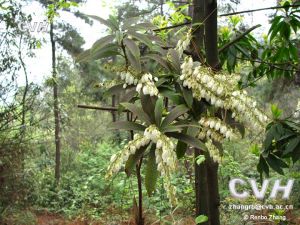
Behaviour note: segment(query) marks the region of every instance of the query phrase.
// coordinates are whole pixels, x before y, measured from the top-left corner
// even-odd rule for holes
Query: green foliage
[[[67,167],[62,171],[62,175],[60,185],[56,187],[53,178],[53,170],[52,164],[41,169],[37,167],[33,175],[33,178],[35,186],[30,197],[37,207],[41,209],[46,208],[53,212],[62,213],[68,216],[74,216],[80,214],[89,217],[101,217],[109,204],[115,201],[119,202],[121,197],[123,187],[122,186],[122,177],[119,177],[116,181],[118,185],[111,186],[111,183],[107,183],[104,179],[105,171],[109,160],[110,155],[114,152],[118,151],[119,148],[107,143],[102,143],[96,148],[89,146],[84,147],[77,155],[72,154],[72,150],[68,150],[63,158],[65,162],[69,157]]]
[[[284,174],[284,168],[288,168],[288,165],[291,164],[291,159],[293,163],[294,163],[300,159],[300,137],[299,133],[300,129],[299,124],[296,123],[287,119],[285,120],[277,120],[272,122],[268,125],[267,130],[259,163],[257,167],[258,170],[261,174],[264,173],[268,176],[269,174],[269,166],[275,171],[280,174]]]
[[[37,223],[37,219],[35,215],[30,211],[28,210],[24,210],[16,208],[12,208],[8,207],[10,208],[6,208],[4,212],[1,213],[0,218],[0,222],[3,224],[23,225],[36,225]]]
[[[195,220],[196,224],[200,224],[208,221],[208,217],[204,215],[201,215],[197,217],[196,218]]]

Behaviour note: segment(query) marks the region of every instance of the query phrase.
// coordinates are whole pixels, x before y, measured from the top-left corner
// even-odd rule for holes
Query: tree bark
[[[54,102],[53,105],[55,124],[55,150],[56,148],[55,157],[55,178],[57,183],[59,183],[60,177],[60,169],[61,147],[60,126],[60,114],[59,105],[58,88],[57,81],[56,60],[56,50],[54,36],[54,26],[52,21],[50,24],[50,36],[52,52],[52,69],[53,89],[53,98]]]
[[[218,182],[218,163],[212,162],[214,161],[208,159],[207,168],[207,177],[208,177],[207,181],[207,185],[209,188],[209,208],[210,214],[209,212],[210,217],[209,219],[211,225],[220,225],[220,215],[219,211],[220,201],[219,191]]]
[[[195,161],[195,184],[196,204],[196,216],[203,215],[207,215],[210,219],[209,204],[209,195],[207,181],[208,183],[207,177],[208,179],[207,172],[207,162],[206,164],[204,160],[199,166]],[[204,154],[202,153],[200,149],[194,149],[195,155],[195,159],[199,156]],[[211,223],[208,221],[204,223],[202,224],[204,225],[208,225]]]
[[[194,150],[195,166],[194,164],[195,172],[195,190],[196,200],[195,204],[196,212],[196,216],[203,215],[207,215],[210,219],[209,202],[209,195],[207,181],[208,178],[207,173],[207,165],[206,161],[205,161],[199,165],[196,163],[196,159],[199,155],[203,155],[203,151],[195,148]],[[205,19],[205,0],[193,0],[193,8],[189,11],[192,12],[192,23],[197,25],[193,26],[193,37],[191,45],[193,59],[199,61],[203,61],[201,56],[204,51],[204,27],[202,23]],[[202,224],[205,225],[210,225],[210,220]]]
[[[217,30],[218,32],[217,23],[217,0],[205,0],[205,43],[206,61],[209,66],[215,71],[219,71],[221,68],[219,57],[218,46],[218,37]],[[207,158],[207,169],[208,181],[207,185],[209,186],[209,204],[210,218],[209,218],[211,225],[220,225],[220,214],[219,209],[220,201],[218,183],[218,164]]]
[[[212,69],[216,70],[220,70],[220,63],[218,49],[218,37],[217,30],[218,32],[217,25],[217,11],[218,13],[217,6],[217,0],[205,0],[205,45],[206,59],[207,63]]]

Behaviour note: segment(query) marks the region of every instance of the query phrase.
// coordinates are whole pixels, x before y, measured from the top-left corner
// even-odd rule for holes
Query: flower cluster
[[[124,83],[123,88],[126,88],[128,84],[129,85],[134,85],[132,84],[136,85],[138,83],[138,79],[133,76],[129,71],[125,72],[124,71],[119,73],[121,79],[125,81],[125,85]]]
[[[183,85],[193,90],[193,95],[196,99],[200,100],[204,98],[214,106],[233,111],[233,118],[234,118],[241,122],[247,122],[251,121],[251,126],[256,129],[257,128],[261,130],[264,129],[268,119],[266,115],[256,107],[256,102],[244,91],[238,90],[238,84],[239,76],[235,75],[226,75],[218,73],[213,73],[210,69],[200,66],[198,62],[193,62],[192,57],[186,57],[184,62],[181,66],[182,74],[179,79],[183,81]]]
[[[110,164],[107,170],[106,178],[110,178],[111,177],[120,170],[123,164],[128,160],[129,156],[135,154],[137,150],[149,144],[150,140],[146,137],[143,136],[139,134],[135,134],[133,140],[129,142],[128,143],[124,148],[123,150],[118,153],[111,156]]]
[[[209,102],[214,105],[218,107],[224,107],[225,103],[223,99],[225,96],[227,87],[221,82],[214,78],[209,70],[200,66],[199,63],[193,61],[191,57],[187,57],[184,62],[181,66],[182,72],[180,78],[183,82],[183,86],[187,87],[193,90],[193,96],[198,99],[205,98]]]
[[[202,127],[202,129],[200,133],[199,132],[199,137],[200,139],[204,139],[205,137],[209,139],[210,138],[214,139],[216,141],[221,142],[224,138],[232,140],[233,139],[238,136],[237,135],[231,127],[230,127],[224,122],[220,119],[216,117],[202,117],[199,123]]]
[[[143,135],[137,134],[134,135],[134,139],[127,144],[122,151],[116,154],[112,155],[111,159],[111,163],[107,171],[106,178],[109,178],[119,171],[124,163],[128,160],[129,156],[135,154],[137,150],[142,147],[146,146],[151,142],[156,144],[156,148],[155,152],[156,158],[157,168],[160,173],[165,179],[164,186],[167,192],[167,195],[172,205],[176,205],[177,201],[176,196],[176,189],[171,183],[171,176],[172,172],[176,169],[176,162],[177,162],[175,150],[175,146],[171,139],[159,131],[155,125],[152,125],[146,128]]]
[[[186,50],[189,45],[192,38],[191,32],[192,32],[191,28],[187,33],[187,34],[184,38],[183,40],[179,40],[177,44],[175,49],[178,53],[180,57],[183,55],[184,50]]]
[[[150,73],[146,73],[148,74],[144,74],[142,77],[138,82],[136,89],[137,92],[140,92],[142,90],[145,95],[156,96],[160,93],[155,85],[154,81],[157,81],[157,78],[152,76]]]
[[[154,125],[150,125],[146,130],[145,129],[144,136],[148,138],[154,143],[156,143],[156,158],[157,168],[160,173],[164,178],[164,186],[171,204],[176,206],[177,202],[176,193],[176,189],[171,183],[171,175],[174,170],[175,170],[176,166],[176,159],[175,146],[170,138],[161,133]]]
[[[221,161],[221,157],[219,151],[215,145],[213,143],[211,139],[208,139],[205,144],[208,150],[210,157],[214,160],[212,161],[220,163]]]
[[[241,122],[246,122],[244,123],[250,122],[250,126],[254,128],[260,128],[264,129],[265,126],[268,120],[268,117],[260,110],[256,107],[258,103],[248,96],[246,91],[236,90],[237,91],[233,91],[230,97],[227,102],[229,106],[229,103],[233,112],[232,117]]]
[[[300,115],[300,100],[299,98],[297,105],[296,110],[293,115],[293,116],[295,119],[299,119]]]
[[[101,88],[108,89],[112,87],[121,83],[121,81],[116,79],[112,79],[114,80],[107,80],[103,82],[101,82],[95,85],[96,88]]]

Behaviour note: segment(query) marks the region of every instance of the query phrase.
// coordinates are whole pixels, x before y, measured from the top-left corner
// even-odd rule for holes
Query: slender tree
[[[55,150],[56,148],[55,155],[55,178],[57,183],[59,182],[60,176],[60,172],[61,144],[61,138],[60,131],[61,133],[60,122],[60,114],[59,103],[58,88],[57,79],[58,81],[56,66],[56,50],[54,34],[54,27],[53,20],[51,20],[50,25],[50,35],[52,54],[52,70],[53,90],[53,98],[54,102],[53,103],[53,107],[55,123],[55,135],[54,133],[55,141]]]

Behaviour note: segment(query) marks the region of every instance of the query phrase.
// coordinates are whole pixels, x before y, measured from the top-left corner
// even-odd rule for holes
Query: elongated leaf
[[[183,127],[179,126],[170,125],[168,126],[167,126],[163,128],[162,129],[163,132],[179,132],[183,130]]]
[[[91,49],[91,52],[94,53],[100,49],[104,47],[108,44],[109,44],[115,39],[115,35],[108,35],[100,39],[94,43]]]
[[[136,89],[137,88],[133,87],[131,88],[127,88],[127,89],[124,95],[121,96],[120,102],[128,102],[134,98],[137,94]]]
[[[183,96],[188,107],[191,108],[192,108],[193,102],[193,97],[192,92],[191,90],[184,87],[180,86],[183,94]]]
[[[282,175],[284,175],[283,169],[281,168],[285,168],[288,167],[283,161],[274,155],[273,154],[269,154],[269,155],[266,159],[266,160],[268,164],[273,170]]]
[[[114,122],[108,125],[109,129],[115,129],[126,130],[143,131],[147,128],[146,127],[140,124],[134,122],[126,121],[116,121],[118,122]]]
[[[173,49],[169,49],[168,54],[172,66],[178,73],[180,70],[180,59],[178,54],[176,50]]]
[[[148,115],[140,108],[133,104],[129,103],[120,103],[120,105],[121,105],[133,113],[141,120],[144,122],[145,122],[150,125],[151,123],[151,121]]]
[[[178,142],[176,148],[176,154],[178,159],[182,158],[185,154],[187,149],[187,144],[185,142],[179,141]]]
[[[259,161],[258,165],[257,166],[257,170],[262,176],[263,172],[268,176],[269,176],[269,167],[264,157],[261,155]]]
[[[137,31],[146,31],[153,30],[157,29],[157,27],[151,23],[145,22],[141,23],[139,23],[130,27],[129,28],[129,29]]]
[[[136,43],[134,43],[136,42],[130,39],[126,38],[123,40],[125,45],[130,52],[132,53],[134,57],[138,59],[140,56],[140,50]]]
[[[296,137],[290,140],[287,145],[284,151],[284,155],[285,155],[295,150],[298,145],[299,145],[300,141],[300,137],[298,137],[300,136]]]
[[[138,23],[138,22],[140,19],[140,17],[132,17],[127,19],[126,20],[125,18],[124,23],[122,27],[124,30],[127,29],[128,29],[133,26],[134,26],[134,24]]]
[[[168,136],[172,137],[181,141],[193,147],[203,150],[207,150],[205,144],[198,139],[188,135],[180,133],[171,132],[169,133],[164,133]]]
[[[91,55],[91,51],[89,50],[85,50],[76,57],[76,62],[78,63],[82,62],[86,62],[90,60]]]
[[[146,169],[145,184],[146,189],[149,196],[151,196],[151,195],[155,189],[157,180],[159,174],[157,168],[156,160],[155,155],[155,148],[152,148],[149,155]]]
[[[163,121],[161,126],[164,127],[170,124],[171,123],[177,118],[181,115],[185,113],[190,110],[184,105],[179,105],[177,106],[167,115]]]
[[[102,24],[108,27],[113,30],[118,30],[118,26],[117,28],[116,24],[112,23],[110,20],[106,20],[100,17],[93,15],[85,15],[87,16],[95,20],[96,20]]]
[[[146,146],[142,147],[135,152],[135,154],[129,156],[129,157],[125,165],[125,171],[128,177],[129,176],[130,176],[135,167],[137,163],[141,158],[148,147],[149,146]]]
[[[134,32],[135,31],[129,31],[127,32],[129,36],[131,36],[142,43],[143,43],[149,47],[151,48],[153,44],[152,44],[151,40],[147,37],[147,35],[142,34]]]
[[[108,89],[107,92],[108,93],[112,95],[118,94],[125,91],[123,87],[123,84],[118,84]]]
[[[141,59],[149,59],[153,60],[159,64],[163,67],[168,70],[170,70],[170,69],[168,65],[166,60],[160,56],[156,54],[149,54],[145,56]]]
[[[161,123],[162,118],[163,108],[163,98],[158,98],[155,105],[155,109],[154,111],[156,124],[159,128]]]
[[[155,123],[155,117],[154,113],[155,107],[155,101],[156,97],[153,97],[149,95],[144,95],[141,91],[141,104],[144,112],[147,113],[147,114],[151,120],[151,123]]]
[[[130,63],[134,68],[136,70],[139,72],[141,72],[141,68],[142,70],[141,65],[140,58],[136,58],[132,53],[131,51],[126,51],[126,55],[129,60]]]
[[[108,44],[104,47],[94,52],[91,52],[91,58],[95,60],[99,59],[113,56],[118,55],[120,54],[119,50],[119,46],[115,44],[111,43],[112,44]]]
[[[201,215],[197,217],[196,218],[195,220],[196,224],[200,224],[208,221],[208,217],[204,215]]]

